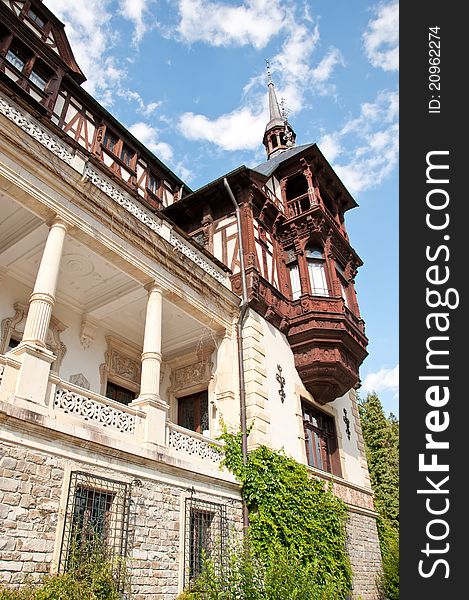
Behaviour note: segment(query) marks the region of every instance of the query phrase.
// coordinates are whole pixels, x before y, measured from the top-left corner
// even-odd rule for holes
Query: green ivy
[[[272,450],[262,445],[248,454],[247,465],[243,465],[240,433],[234,434],[225,431],[220,438],[225,443],[223,464],[232,471],[242,484],[242,493],[249,512],[249,540],[254,553],[263,560],[269,561],[280,545],[304,565],[314,565],[314,585],[324,585],[332,579],[337,586],[335,600],[345,599],[351,588],[351,570],[346,549],[345,524],[347,517],[346,505],[323,483],[311,477],[305,466],[286,456],[284,452]]]

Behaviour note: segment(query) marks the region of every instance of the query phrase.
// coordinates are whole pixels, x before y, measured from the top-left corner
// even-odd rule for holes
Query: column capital
[[[148,293],[157,292],[161,293],[163,295],[165,291],[161,284],[155,281],[152,281],[144,286],[144,288]]]
[[[63,219],[63,218],[58,215],[56,215],[50,219],[46,221],[46,225],[50,228],[49,229],[55,228],[59,228],[59,227],[63,228],[65,232],[69,232],[72,228],[74,226]]]

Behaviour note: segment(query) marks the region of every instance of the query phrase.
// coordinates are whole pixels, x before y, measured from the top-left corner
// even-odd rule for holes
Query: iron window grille
[[[192,584],[202,572],[204,558],[210,559],[213,563],[216,571],[220,572],[223,567],[228,540],[228,531],[226,506],[213,502],[197,499],[192,496],[185,499],[185,529],[184,552],[184,589],[191,589]]]
[[[70,480],[59,564],[59,572],[65,572],[78,567],[88,560],[101,557],[109,561],[112,566],[114,579],[120,592],[124,592],[125,584],[125,568],[124,559],[128,556],[129,542],[129,529],[131,494],[131,484],[116,481],[82,472],[72,472]]]

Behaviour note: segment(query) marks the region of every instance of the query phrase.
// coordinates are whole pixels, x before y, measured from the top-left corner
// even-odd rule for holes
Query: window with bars
[[[309,465],[328,472],[340,475],[340,466],[338,462],[336,433],[333,418],[319,411],[304,401],[302,405],[307,460]]]
[[[59,572],[65,572],[75,568],[91,557],[102,556],[111,562],[114,576],[120,592],[124,590],[125,577],[123,560],[128,554],[131,484],[116,481],[82,472],[71,472],[59,565]]]
[[[189,589],[202,571],[204,557],[211,559],[216,570],[221,569],[228,540],[228,530],[226,510],[226,506],[218,503],[198,499],[192,496],[185,500],[185,528],[184,551],[184,587]]]

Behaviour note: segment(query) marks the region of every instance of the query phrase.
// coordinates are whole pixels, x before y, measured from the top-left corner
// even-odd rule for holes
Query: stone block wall
[[[133,477],[115,470],[102,468],[75,460],[51,455],[11,444],[0,443],[0,582],[11,585],[21,584],[26,580],[37,580],[50,571],[62,538],[62,524],[65,504],[68,491],[68,479],[70,471],[83,471],[93,475],[130,483]],[[131,549],[128,562],[133,600],[173,600],[177,596],[180,577],[181,539],[181,522],[183,501],[190,493],[188,487],[183,487],[146,478],[136,472],[142,486],[132,486],[129,540]],[[217,495],[197,493],[196,498],[225,504],[229,528],[239,535],[242,528],[241,504],[239,500],[223,498]]]
[[[59,507],[64,471],[57,459],[19,447],[2,444],[0,448],[0,580],[6,583],[15,584],[21,583],[27,578],[36,579],[49,571],[54,548]]]
[[[381,572],[381,556],[376,523],[376,519],[370,516],[354,512],[350,512],[346,528],[347,538],[347,548],[350,558],[353,575],[353,594],[352,596],[354,600],[378,600],[379,598],[377,583]]]

